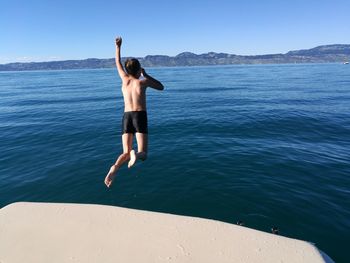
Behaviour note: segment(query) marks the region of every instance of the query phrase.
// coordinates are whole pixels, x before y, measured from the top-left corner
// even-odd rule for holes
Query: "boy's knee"
[[[122,157],[126,158],[124,157],[130,157],[130,152],[124,152],[123,154],[122,152]]]

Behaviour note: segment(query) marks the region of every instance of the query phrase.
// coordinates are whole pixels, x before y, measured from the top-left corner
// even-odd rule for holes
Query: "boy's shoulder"
[[[123,79],[122,80],[123,85],[129,86],[133,85],[131,86],[138,86],[142,87],[143,86],[142,82],[143,84],[142,80],[134,78],[134,77],[128,75],[128,76]]]

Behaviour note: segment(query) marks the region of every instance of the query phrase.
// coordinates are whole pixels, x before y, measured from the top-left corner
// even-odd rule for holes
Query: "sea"
[[[131,169],[123,166],[118,172],[113,186],[109,190],[104,184],[104,179],[110,167],[122,151],[121,136],[121,120],[123,112],[123,102],[120,79],[115,69],[0,72],[0,208],[14,202],[56,202],[100,204],[212,219],[235,224],[241,220],[246,227],[268,232],[274,227],[279,229],[279,235],[300,239],[313,243],[337,262],[349,262],[350,226],[350,65],[327,64],[239,65],[194,67],[146,68],[148,73],[161,81],[165,87],[164,91],[147,89],[147,104],[149,127],[149,152],[147,161],[138,163]]]

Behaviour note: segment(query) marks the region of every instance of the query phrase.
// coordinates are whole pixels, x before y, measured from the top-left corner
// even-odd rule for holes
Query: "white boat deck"
[[[240,226],[212,220],[151,212],[116,207],[96,205],[43,203],[15,203],[0,209],[0,263],[30,263],[99,262],[103,263],[114,262],[217,262],[221,263],[228,262],[305,262],[309,263],[318,262],[333,262],[329,257],[320,251],[313,245],[307,242],[267,233]]]

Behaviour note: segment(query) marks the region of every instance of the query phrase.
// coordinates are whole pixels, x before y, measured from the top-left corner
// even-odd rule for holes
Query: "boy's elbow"
[[[160,90],[164,90],[164,87],[162,83],[159,83],[158,89]]]

